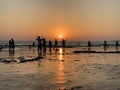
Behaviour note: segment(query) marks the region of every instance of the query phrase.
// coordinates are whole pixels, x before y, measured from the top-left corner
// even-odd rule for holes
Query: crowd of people
[[[56,39],[55,38],[54,42],[50,40],[49,39],[48,44],[46,44],[47,42],[45,38],[41,36],[42,37],[39,36],[36,38],[37,42],[38,52],[41,51],[42,51],[46,52],[46,48],[49,47],[50,52],[52,49],[52,48],[57,49],[59,47],[58,44],[58,40]],[[13,38],[12,37],[10,41],[9,39],[9,51],[13,51],[12,50],[14,51],[15,47],[15,43]],[[66,46],[66,40],[62,39],[61,44],[62,48],[65,48]],[[104,40],[103,45],[105,52],[106,50],[106,48],[110,45],[108,45],[106,40]],[[92,46],[93,46],[91,42],[92,41],[88,41],[88,51],[90,51]],[[115,42],[116,50],[118,50],[119,43],[118,42],[118,41]],[[31,46],[30,44],[30,49],[31,47],[36,45],[34,41]],[[0,49],[2,49],[2,46],[0,46]]]
[[[37,41],[38,52],[43,51],[43,52],[46,52],[46,48],[47,48],[47,46],[49,47],[49,49],[51,51],[52,48],[57,49],[58,48],[58,40],[56,38],[54,42],[52,42],[51,40],[48,41],[48,45],[46,45],[47,42],[45,38],[41,36],[42,37],[38,36],[36,39]],[[15,43],[13,38],[11,40],[9,40],[9,51],[14,51],[15,48]],[[61,42],[63,48],[65,48],[65,40],[64,39]],[[30,48],[35,46],[35,42],[32,43],[32,45],[29,46],[30,49]],[[54,43],[54,44],[53,44]]]
[[[36,39],[38,42],[38,52],[42,50],[45,51],[46,51],[46,47],[47,47],[46,43],[46,39],[42,37],[38,36]],[[58,47],[58,41],[59,40],[55,39],[54,44],[55,45],[53,45],[51,40],[48,41],[48,45],[50,52],[52,48],[57,49]],[[65,40],[64,39],[60,42],[62,43],[62,47],[65,48]]]
[[[104,47],[104,51],[106,51],[109,46],[110,45],[108,45],[106,40],[104,40],[103,47]],[[90,51],[92,46],[91,42],[89,40],[88,42],[88,51]],[[118,49],[119,44],[117,40],[115,43],[116,50],[118,50]]]

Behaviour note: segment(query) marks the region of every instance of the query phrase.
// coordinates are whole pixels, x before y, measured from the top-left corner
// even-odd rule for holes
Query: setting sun
[[[59,38],[62,38],[64,36],[60,35],[59,34]]]

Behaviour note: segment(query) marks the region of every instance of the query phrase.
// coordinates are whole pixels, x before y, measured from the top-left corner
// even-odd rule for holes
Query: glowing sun
[[[62,38],[64,36],[60,35],[59,34],[59,38]]]

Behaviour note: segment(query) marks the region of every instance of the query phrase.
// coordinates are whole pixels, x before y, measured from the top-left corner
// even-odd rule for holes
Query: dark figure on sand
[[[107,43],[106,39],[104,42],[104,51],[106,51]]]
[[[64,49],[66,45],[65,44],[65,40],[63,38],[62,42],[62,46]]]
[[[13,37],[10,41],[9,39],[9,50],[14,50],[15,46]]]
[[[47,39],[43,38],[43,52],[46,52],[46,40]]]
[[[29,45],[29,49],[31,49],[33,47],[34,49],[35,46],[35,42],[33,42],[32,45]]]
[[[91,49],[91,43],[92,42],[88,41],[88,51],[92,50]]]
[[[0,50],[2,50],[2,45],[0,45]]]
[[[119,45],[118,41],[116,41],[116,50],[118,50],[118,47]]]
[[[52,45],[52,41],[50,39],[49,41],[49,49],[51,52]]]
[[[55,40],[55,46],[56,50],[58,46],[58,42],[56,38]]]
[[[35,46],[35,42],[33,42],[32,44],[33,48]]]
[[[38,42],[38,52],[42,50],[42,40],[39,35],[36,39]]]

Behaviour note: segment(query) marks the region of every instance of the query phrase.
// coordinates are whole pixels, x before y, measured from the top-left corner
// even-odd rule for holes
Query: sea
[[[61,46],[61,42],[59,42],[59,47],[56,49],[52,48],[51,52],[47,46],[47,48],[46,52],[42,51],[38,53],[37,46],[34,47],[29,47],[32,45],[33,41],[15,41],[16,46],[14,51],[9,51],[8,45],[8,41],[0,41],[0,45],[3,47],[0,51],[0,90],[120,90],[120,53],[78,53],[74,53],[74,51],[87,51],[88,49],[88,41],[66,41],[66,48],[62,48]],[[102,51],[104,52],[104,46],[103,48],[104,41],[91,41],[92,46],[91,49],[93,51]],[[107,41],[107,47],[108,45],[107,51],[119,51],[120,47],[118,45],[118,48],[115,47],[116,41]],[[54,46],[54,42],[52,42],[53,44]],[[36,44],[37,45],[37,42],[35,42]]]

